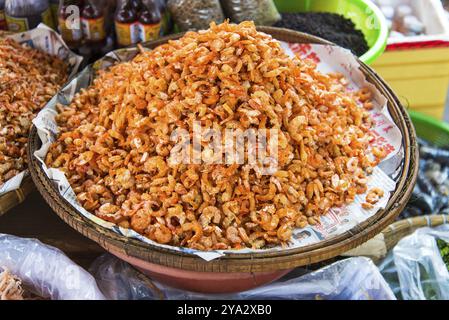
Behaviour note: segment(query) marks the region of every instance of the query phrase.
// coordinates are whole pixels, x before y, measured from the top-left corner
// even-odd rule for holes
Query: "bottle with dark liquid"
[[[143,0],[142,2],[143,8],[139,15],[139,28],[140,40],[143,42],[154,40],[159,38],[162,24],[162,19],[160,9],[157,0]]]
[[[81,13],[81,21],[83,33],[86,42],[92,46],[99,46],[103,45],[105,41],[107,36],[106,32],[105,15],[105,8],[103,5],[103,1],[99,0],[84,0],[84,6]]]
[[[128,0],[117,0],[117,7],[114,20],[115,24],[115,30],[117,39],[117,43],[119,47],[123,47],[131,45],[139,42],[138,10],[140,2],[136,4],[136,1]]]
[[[7,25],[6,21],[4,7],[5,9],[5,0],[0,0],[0,30],[7,30]]]
[[[35,28],[42,22],[53,29],[54,27],[53,19],[48,0],[6,0],[5,5],[5,14],[8,27],[8,30],[14,32],[23,32]]]
[[[60,0],[58,12],[58,29],[67,45],[71,48],[78,48],[81,44],[83,37],[81,26],[81,24],[79,20],[82,7],[82,0]]]

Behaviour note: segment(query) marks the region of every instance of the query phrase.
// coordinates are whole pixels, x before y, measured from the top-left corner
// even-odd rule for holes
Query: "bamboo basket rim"
[[[382,231],[387,250],[389,251],[403,238],[411,234],[418,229],[424,227],[435,227],[446,224],[449,224],[449,215],[427,215],[409,218],[398,221],[390,225]]]
[[[134,239],[122,236],[98,225],[80,214],[64,199],[60,196],[56,188],[42,170],[40,163],[33,155],[40,144],[34,125],[30,132],[27,154],[29,158],[31,175],[39,191],[52,208],[65,222],[84,235],[98,243],[107,250],[113,250],[122,254],[156,264],[180,269],[204,272],[261,272],[288,269],[329,259],[358,246],[376,235],[392,222],[405,206],[410,196],[417,178],[418,166],[418,152],[414,128],[406,111],[400,104],[398,99],[391,90],[377,74],[365,64],[359,60],[362,70],[368,81],[375,84],[387,98],[389,111],[401,131],[402,135],[405,156],[401,174],[397,182],[397,189],[392,195],[385,210],[380,211],[372,217],[342,234],[309,246],[279,251],[250,253],[231,253],[217,259],[207,262],[195,255],[159,247]],[[294,31],[272,27],[259,27],[258,30],[270,34],[276,39],[289,42],[305,43],[331,44],[329,42],[310,35]],[[153,48],[172,39],[180,38],[180,34],[167,37],[145,44],[148,48]]]

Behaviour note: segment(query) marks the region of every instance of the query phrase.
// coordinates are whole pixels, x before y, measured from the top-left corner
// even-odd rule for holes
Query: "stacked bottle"
[[[67,45],[72,48],[76,48],[80,46],[83,39],[80,17],[81,16],[82,2],[81,0],[60,0],[59,6],[57,14],[58,24],[59,31]]]
[[[117,4],[115,16],[115,29],[118,46],[127,46],[139,42],[139,30],[138,17],[139,3],[135,3],[138,1],[134,1],[118,0]]]
[[[106,18],[105,20],[106,11],[102,0],[85,0],[84,5],[81,12],[81,22],[84,39],[88,43],[92,46],[99,46],[103,45],[106,40],[107,35],[106,32]]]
[[[160,36],[162,21],[160,6],[158,5],[158,1],[150,0],[118,0],[115,18],[115,28],[118,46],[123,47],[138,43],[156,39]]]

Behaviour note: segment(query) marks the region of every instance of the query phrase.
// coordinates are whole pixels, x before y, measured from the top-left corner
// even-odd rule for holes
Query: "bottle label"
[[[76,42],[81,40],[82,38],[82,30],[80,29],[67,28],[67,20],[61,17],[58,19],[59,23],[59,30],[64,40],[68,42]]]
[[[24,32],[28,30],[29,30],[28,18],[22,18],[14,17],[7,15],[6,14],[6,18],[8,29],[9,31],[14,32]]]
[[[142,42],[151,41],[159,38],[161,29],[161,23],[155,24],[144,24],[140,23],[139,25],[140,33],[140,39]]]
[[[84,35],[87,40],[94,41],[98,41],[103,40],[106,38],[105,27],[105,21],[104,17],[100,17],[102,18],[89,19],[83,18],[81,19],[82,29]]]
[[[139,42],[140,40],[139,32],[139,27],[138,23],[123,23],[115,21],[115,27],[117,39],[119,46],[128,46]]]
[[[9,31],[16,32],[24,32],[34,28],[38,26],[41,22],[45,23],[48,27],[54,28],[54,25],[52,15],[50,8],[46,8],[48,9],[38,15],[33,15],[25,17],[13,17],[6,14],[6,19]]]
[[[0,9],[0,30],[6,30],[7,28],[7,26],[5,14],[4,10]]]

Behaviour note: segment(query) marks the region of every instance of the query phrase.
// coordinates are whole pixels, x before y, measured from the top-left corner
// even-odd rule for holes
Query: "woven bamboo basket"
[[[279,278],[293,268],[330,259],[367,241],[379,233],[393,221],[406,205],[416,181],[418,168],[418,152],[415,131],[407,113],[391,90],[373,70],[361,62],[361,69],[369,82],[375,85],[382,94],[387,98],[390,114],[402,133],[405,156],[396,191],[392,195],[385,209],[343,234],[310,246],[273,252],[228,254],[218,259],[208,262],[194,255],[159,247],[119,235],[98,225],[79,214],[59,193],[54,184],[50,181],[33,155],[41,144],[35,127],[32,128],[29,137],[28,152],[31,174],[37,188],[58,216],[75,229],[118,257],[127,261],[156,279],[174,286],[196,291],[211,292],[228,292],[248,289]],[[287,42],[329,44],[324,40],[305,34],[289,30],[269,27],[259,27],[260,31],[270,34],[276,39]],[[178,38],[182,35],[174,35],[144,45],[149,48],[153,48],[172,39]]]
[[[384,238],[385,244],[388,251],[394,248],[399,241],[403,238],[411,234],[418,229],[424,227],[436,227],[445,224],[449,223],[449,215],[427,215],[418,217],[401,220],[392,224],[382,231]]]
[[[435,227],[449,223],[449,215],[438,215],[427,215],[400,220],[388,226],[379,234],[377,236],[366,243],[346,253],[342,254],[343,257],[363,256],[372,259],[376,264],[381,262],[394,247],[404,238],[410,235],[420,228],[425,227]]]

